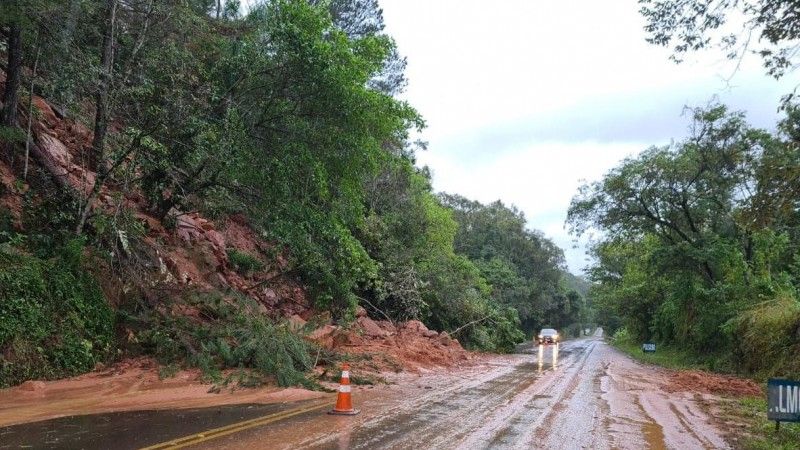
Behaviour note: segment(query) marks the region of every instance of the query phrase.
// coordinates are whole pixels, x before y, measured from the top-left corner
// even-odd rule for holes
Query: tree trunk
[[[27,129],[26,138],[23,176],[23,180],[27,180],[29,157],[31,138],[31,131],[33,119],[33,103],[34,91],[40,53],[40,35],[37,33],[36,44],[36,55],[33,68],[33,72],[31,77],[29,93]]]
[[[12,23],[8,39],[8,57],[6,82],[3,99],[2,124],[8,127],[12,127],[16,126],[17,120],[17,109],[19,93],[19,89],[21,81],[22,55],[21,34],[21,26],[17,23]]]
[[[103,45],[101,59],[101,67],[98,90],[96,96],[96,110],[94,132],[92,144],[92,154],[96,171],[95,182],[91,192],[82,208],[80,218],[75,230],[76,234],[80,235],[91,212],[93,200],[98,196],[109,170],[105,160],[105,140],[108,126],[109,108],[109,97],[113,72],[114,44],[114,31],[116,14],[117,0],[107,0],[106,7],[106,16],[103,34]]]
[[[104,149],[108,123],[109,109],[108,101],[113,70],[114,46],[114,31],[117,0],[107,0],[106,20],[103,37],[103,46],[101,58],[101,67],[98,90],[96,96],[96,111],[93,142],[92,143],[92,151],[96,169],[98,173],[103,170],[104,162]]]
[[[221,14],[222,2],[222,0],[217,0],[216,15],[216,19],[219,19]]]

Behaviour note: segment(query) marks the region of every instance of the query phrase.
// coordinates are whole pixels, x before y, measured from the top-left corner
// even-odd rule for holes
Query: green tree
[[[592,298],[605,311],[616,312],[635,336],[641,339],[656,338],[688,345],[696,349],[724,350],[732,345],[730,324],[733,319],[759,302],[785,295],[791,288],[790,263],[797,251],[794,225],[784,228],[772,227],[765,197],[773,196],[777,205],[783,205],[785,213],[776,215],[776,219],[792,225],[796,211],[790,210],[797,194],[789,194],[784,183],[791,185],[793,163],[789,155],[793,146],[789,133],[772,134],[749,127],[739,113],[729,113],[723,106],[694,110],[693,134],[686,140],[667,147],[650,149],[625,161],[599,181],[582,187],[573,200],[567,217],[573,232],[580,233],[590,227],[604,231],[604,238],[593,250],[597,262],[589,274],[598,287],[592,290]]]
[[[778,79],[797,65],[796,58],[800,36],[800,18],[796,2],[791,0],[640,0],[642,15],[648,20],[645,29],[649,34],[648,42],[672,48],[674,60],[680,61],[685,53],[712,47],[720,48],[729,59],[740,59],[750,52],[760,56],[768,73]]]

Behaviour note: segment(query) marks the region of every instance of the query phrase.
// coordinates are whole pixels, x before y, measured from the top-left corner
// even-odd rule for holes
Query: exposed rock
[[[405,323],[404,329],[415,333],[422,334],[428,331],[427,327],[421,322],[417,320],[411,320]]]
[[[84,193],[84,195],[88,195],[91,191],[94,184],[95,176],[93,172],[87,171],[72,162],[72,158],[66,146],[59,140],[50,134],[44,133],[39,133],[36,137],[36,143],[39,144],[30,148],[38,160],[62,185],[70,187]]]
[[[360,306],[358,306],[356,310],[355,314],[357,318],[363,317],[367,317],[367,313],[366,309]]]
[[[386,320],[381,320],[383,321],[377,321],[377,324],[384,330],[390,333],[395,333],[397,332],[397,328],[393,323]]]
[[[385,331],[374,321],[368,317],[359,317],[357,321],[358,323],[364,331],[364,335],[372,337],[382,337],[386,335],[386,331]]]
[[[339,327],[332,325],[325,325],[315,330],[308,335],[308,339],[315,342],[323,347],[330,349],[334,347],[334,343],[333,336],[338,333]]]
[[[292,330],[297,331],[304,327],[306,325],[306,321],[296,314],[295,314],[288,318],[289,325]]]
[[[46,101],[42,98],[38,96],[34,96],[33,101],[34,106],[37,111],[38,115],[37,119],[45,124],[50,127],[54,127],[59,121],[59,120],[54,111]]]
[[[230,286],[229,282],[227,280],[222,273],[217,273],[216,276],[220,286],[223,288],[229,288]]]
[[[440,334],[437,332],[432,330],[428,330],[424,332],[423,331],[422,335],[429,338],[433,338],[438,336]]]
[[[337,332],[332,337],[333,347],[343,347],[347,346],[360,345],[363,341],[360,337],[353,333]]]

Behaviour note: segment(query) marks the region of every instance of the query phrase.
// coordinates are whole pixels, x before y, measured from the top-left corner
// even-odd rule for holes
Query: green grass
[[[610,343],[616,348],[638,361],[677,370],[685,370],[689,369],[698,370],[710,370],[712,365],[709,360],[701,359],[687,350],[681,348],[668,346],[657,346],[657,351],[653,353],[644,353],[641,348],[641,344],[636,343],[626,340],[611,339]]]
[[[765,398],[741,398],[733,401],[725,412],[729,414],[736,420],[745,424],[740,443],[741,448],[752,450],[783,449],[787,450],[800,448],[800,424],[794,423],[781,423],[779,431],[775,431],[775,422],[767,420],[766,415],[767,403]]]
[[[230,247],[227,251],[229,260],[234,269],[239,273],[246,276],[251,274],[251,273],[260,271],[264,269],[264,264],[252,255],[246,253]]]

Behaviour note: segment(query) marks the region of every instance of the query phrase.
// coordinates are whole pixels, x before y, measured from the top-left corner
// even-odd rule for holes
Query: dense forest
[[[590,291],[600,320],[608,329],[637,342],[656,341],[691,351],[713,369],[769,376],[798,376],[800,369],[796,355],[800,347],[800,144],[800,112],[790,92],[778,106],[783,116],[773,129],[757,129],[748,124],[745,114],[715,103],[689,111],[688,137],[665,146],[654,147],[623,161],[600,181],[585,184],[572,201],[568,221],[574,233],[594,232],[600,237],[592,249],[595,262],[588,275],[595,284]],[[649,42],[671,48],[676,62],[694,50],[722,51],[735,62],[751,54],[762,58],[766,73],[777,78],[789,75],[796,66],[800,23],[795,2],[766,0],[741,2],[720,0],[668,1],[642,0],[642,12],[648,23]]]
[[[211,371],[227,367],[251,367],[282,384],[300,383],[312,364],[310,344],[284,325],[280,308],[264,302],[276,296],[269,284],[298,283],[317,312],[342,325],[352,320],[359,304],[373,316],[399,321],[417,318],[434,329],[448,331],[468,348],[506,352],[540,326],[564,327],[593,320],[583,281],[566,273],[562,250],[540,233],[529,229],[521,212],[500,202],[484,205],[455,195],[435,194],[428,169],[417,167],[414,154],[426,146],[412,137],[426,126],[421,115],[397,96],[405,88],[405,61],[385,29],[377,0],[269,0],[243,8],[237,1],[189,0],[14,0],[0,3],[3,63],[2,162],[4,180],[0,210],[0,387],[30,379],[68,376],[132,354],[153,354],[166,363],[190,364]],[[214,224],[246,225],[252,248],[230,246],[205,253],[174,246],[174,235],[215,237]],[[754,233],[753,258],[766,258],[789,246],[784,234]],[[220,268],[174,280],[174,265],[191,259]],[[767,259],[753,284],[782,267]],[[183,227],[190,219],[201,225],[189,233]],[[66,171],[59,163],[77,161]]]

